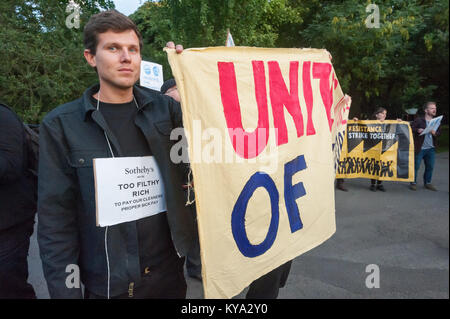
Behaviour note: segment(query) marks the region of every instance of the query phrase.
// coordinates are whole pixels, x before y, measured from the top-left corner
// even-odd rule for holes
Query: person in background
[[[344,185],[344,179],[342,178],[337,178],[336,181],[336,189],[347,192],[348,190]]]
[[[382,107],[378,107],[374,113],[372,118],[381,122],[384,122],[386,118],[387,114],[387,112],[386,108]],[[381,180],[371,179],[371,183],[370,188],[371,191],[375,192],[378,190],[383,192],[387,191],[386,190],[383,185]],[[401,122],[402,120],[398,118],[397,117],[397,121]]]
[[[201,265],[200,250],[199,241],[197,237],[194,243],[193,243],[191,251],[188,252],[186,258],[186,269],[189,277],[202,281],[201,270]],[[180,102],[180,97],[175,80],[176,79],[171,78],[163,83],[161,87],[161,93],[172,97],[175,101]],[[184,162],[186,170],[186,176],[188,176],[190,169],[190,165]],[[188,205],[193,211],[194,216],[196,216],[196,209],[195,204]],[[186,181],[185,187],[186,189],[191,186],[187,184],[190,182]],[[192,191],[192,193],[186,194],[186,196],[194,196]],[[193,198],[189,198],[189,201],[193,203]]]
[[[172,78],[166,81],[165,81],[161,87],[161,93],[167,95],[171,97],[176,101],[180,103],[180,97],[175,80],[175,79]]]
[[[28,160],[29,156],[23,123],[19,118],[10,108],[0,103],[0,299],[36,299],[35,292],[32,286],[27,282],[28,276],[28,264],[27,259],[30,241],[30,237],[33,233],[36,208],[36,196],[37,186],[35,177],[28,170]]]
[[[336,189],[346,192],[349,190],[344,186],[344,178],[337,178],[336,181]],[[347,95],[346,94],[345,98],[347,102],[346,103],[351,105],[351,96]],[[353,121],[358,121],[358,118],[354,116]]]
[[[412,130],[414,139],[415,155],[415,178],[414,182],[410,184],[410,190],[417,191],[417,175],[422,159],[425,163],[425,169],[423,179],[425,188],[432,191],[437,191],[436,187],[431,184],[433,171],[435,162],[435,149],[437,146],[437,138],[440,134],[440,127],[437,131],[433,130],[429,133],[422,135],[420,135],[429,124],[432,119],[436,116],[437,107],[435,102],[429,102],[425,103],[423,109],[425,114],[424,117],[417,117],[412,124]]]

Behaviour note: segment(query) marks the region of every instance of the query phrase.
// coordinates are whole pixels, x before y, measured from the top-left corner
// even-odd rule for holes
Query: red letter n
[[[333,90],[330,84],[330,75],[332,68],[331,63],[313,63],[313,78],[321,80],[319,85],[321,97],[325,107],[327,117],[330,131],[331,131],[333,120],[331,117],[331,109],[333,102]]]
[[[306,104],[308,118],[307,121],[307,126],[306,130],[308,136],[316,134],[314,126],[312,119],[313,103],[313,94],[311,82],[311,61],[306,61],[308,62],[303,62],[303,70],[302,74],[303,84],[303,92]]]

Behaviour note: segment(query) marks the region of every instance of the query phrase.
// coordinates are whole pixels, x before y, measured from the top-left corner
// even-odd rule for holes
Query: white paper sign
[[[164,81],[163,78],[162,65],[156,63],[145,61],[141,61],[140,84],[142,86],[159,91]]]
[[[441,121],[443,117],[442,115],[432,119],[427,126],[422,132],[420,135],[422,135],[430,133],[432,130],[437,131],[438,127],[439,128]]]
[[[148,156],[144,157],[97,158],[93,160],[95,184],[96,207],[97,217],[97,226],[108,226],[136,220],[166,211],[166,203],[163,183],[158,166],[153,156]]]

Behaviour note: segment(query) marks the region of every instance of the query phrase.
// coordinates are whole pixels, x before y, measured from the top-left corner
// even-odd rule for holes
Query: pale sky
[[[122,13],[128,16],[136,11],[138,7],[140,7],[147,0],[113,0],[114,3],[117,10]]]

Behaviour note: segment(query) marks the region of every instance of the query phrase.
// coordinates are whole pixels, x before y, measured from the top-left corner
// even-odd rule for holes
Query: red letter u
[[[266,88],[265,71],[263,61],[252,61],[255,89],[255,93],[258,110],[258,123],[257,127],[253,132],[249,133],[243,129],[240,105],[237,90],[237,86],[234,65],[232,62],[218,62],[219,80],[222,104],[224,109],[224,113],[231,141],[234,149],[237,154],[244,158],[253,158],[259,155],[264,149],[267,144],[269,135],[269,126],[268,109]]]

